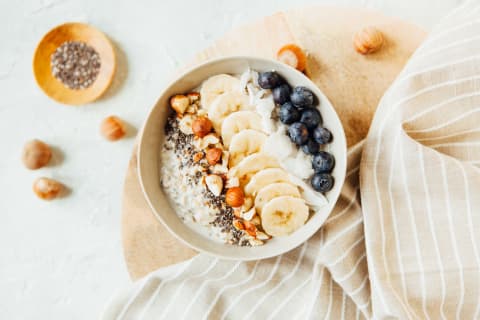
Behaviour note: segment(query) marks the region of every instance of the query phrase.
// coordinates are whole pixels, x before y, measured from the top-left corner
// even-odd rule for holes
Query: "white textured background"
[[[369,7],[409,20],[428,29],[462,1],[458,0],[378,0],[366,1],[352,0],[332,1],[285,0],[197,1],[177,0],[137,1],[103,0],[74,1],[70,0],[0,0],[0,272],[0,319],[95,319],[113,291],[129,281],[123,260],[120,237],[120,199],[124,175],[134,141],[132,137],[116,143],[105,142],[98,134],[99,123],[107,115],[116,114],[138,128],[150,108],[154,103],[164,82],[179,64],[190,59],[195,52],[203,48],[230,29],[276,11],[306,4],[333,4]],[[81,21],[90,23],[107,33],[119,47],[119,61],[126,61],[127,67],[119,70],[118,79],[105,98],[93,104],[82,107],[62,106],[50,100],[37,88],[32,73],[31,61],[36,44],[45,33],[54,26],[67,21]],[[60,149],[64,159],[56,159],[57,165],[35,171],[26,170],[19,160],[23,143],[31,138],[38,138]],[[63,182],[72,189],[72,194],[64,199],[48,203],[37,199],[31,191],[32,180],[39,176],[50,176]]]

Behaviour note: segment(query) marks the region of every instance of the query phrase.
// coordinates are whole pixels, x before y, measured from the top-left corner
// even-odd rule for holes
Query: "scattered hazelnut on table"
[[[27,168],[33,170],[38,169],[47,165],[50,160],[52,156],[52,152],[49,146],[45,143],[39,140],[35,139],[27,142],[24,146],[22,157],[22,161]]]
[[[219,148],[211,148],[206,151],[206,158],[207,162],[211,165],[214,165],[221,161],[223,150]]]
[[[298,46],[294,44],[287,44],[280,48],[277,53],[277,60],[290,66],[302,72],[305,71],[307,59],[307,57],[303,50]]]
[[[100,130],[102,134],[107,140],[114,141],[118,140],[124,137],[126,133],[126,130],[122,120],[116,116],[109,116],[102,121]]]
[[[355,34],[353,42],[355,50],[360,53],[365,55],[368,54],[373,53],[377,51],[383,46],[384,40],[382,32],[374,26],[369,26],[364,28]]]
[[[228,205],[232,207],[238,207],[242,206],[245,200],[245,196],[243,191],[242,188],[238,187],[234,187],[229,189],[228,189],[226,193],[225,200]]]
[[[33,184],[33,190],[36,195],[40,198],[44,200],[53,200],[59,195],[63,188],[63,185],[59,182],[55,180],[46,177],[42,177],[35,180]]]
[[[183,95],[175,95],[170,98],[170,104],[172,108],[176,111],[178,115],[182,115],[189,106],[190,104],[190,100],[187,96]]]
[[[192,130],[195,135],[196,136],[202,138],[208,134],[212,129],[212,124],[210,120],[208,118],[204,117],[200,117],[196,119],[195,119],[192,124]]]

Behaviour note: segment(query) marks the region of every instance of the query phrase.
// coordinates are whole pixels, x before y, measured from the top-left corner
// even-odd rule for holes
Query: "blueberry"
[[[314,96],[313,92],[308,89],[308,88],[300,86],[294,88],[290,98],[293,104],[301,108],[310,107],[312,107],[314,103]]]
[[[274,88],[272,91],[273,98],[275,102],[276,103],[281,105],[289,101],[290,97],[290,93],[291,89],[289,85],[286,83]]]
[[[324,173],[318,173],[313,176],[311,180],[311,184],[314,189],[319,192],[327,192],[331,190],[334,184],[334,180],[332,176],[330,174]]]
[[[302,149],[304,153],[313,155],[317,153],[319,150],[319,144],[315,141],[311,139],[309,139],[306,144],[302,145]]]
[[[322,118],[319,111],[315,108],[308,108],[303,110],[301,115],[300,122],[304,123],[307,127],[309,130],[313,129],[319,125],[322,121]]]
[[[314,140],[318,143],[323,145],[324,144],[330,143],[332,140],[332,136],[331,132],[327,129],[323,127],[318,127],[316,128],[315,128],[312,134]]]
[[[277,73],[274,71],[266,71],[268,72],[259,73],[258,80],[258,84],[261,88],[266,89],[272,89],[278,86],[284,82],[283,78]]]
[[[331,172],[335,164],[335,160],[332,154],[329,153],[325,151],[320,151],[316,154],[315,154],[312,160],[312,166],[316,173],[326,173]]]
[[[292,142],[293,142],[298,145],[302,145],[306,143],[308,139],[308,131],[307,127],[303,124],[299,122],[294,122],[288,129],[288,134]]]
[[[280,107],[279,114],[280,121],[285,124],[290,124],[294,122],[297,122],[300,118],[300,112],[294,105],[289,102],[287,102]]]

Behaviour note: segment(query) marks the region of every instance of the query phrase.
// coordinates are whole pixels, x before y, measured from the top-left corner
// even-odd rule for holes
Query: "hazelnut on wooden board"
[[[382,46],[384,42],[384,38],[382,32],[374,26],[369,26],[364,28],[355,34],[353,42],[356,51],[362,54],[368,54],[373,53],[379,50]]]
[[[225,200],[228,205],[232,207],[238,207],[242,206],[245,200],[245,196],[243,191],[242,188],[238,187],[234,187],[229,189],[228,189],[226,193]]]
[[[206,151],[206,156],[205,156],[207,161],[210,165],[214,165],[218,163],[222,158],[223,150],[219,148],[211,148]]]
[[[22,161],[27,168],[33,170],[38,169],[47,165],[51,158],[52,154],[50,147],[45,143],[39,140],[35,139],[27,142],[24,146],[22,157]]]
[[[290,66],[302,72],[305,70],[306,66],[307,59],[306,55],[302,49],[298,46],[294,44],[287,44],[280,48],[277,53],[277,60]]]
[[[41,199],[46,200],[53,200],[59,195],[63,188],[63,185],[59,182],[55,180],[46,177],[42,177],[35,180],[33,184],[33,190],[36,195]]]
[[[101,132],[102,134],[107,140],[114,141],[118,140],[124,137],[126,133],[125,127],[121,119],[116,116],[109,116],[102,121],[101,126]]]
[[[208,118],[204,117],[200,117],[196,119],[195,119],[192,124],[192,130],[195,136],[202,138],[208,134],[212,129],[212,124],[210,120]]]

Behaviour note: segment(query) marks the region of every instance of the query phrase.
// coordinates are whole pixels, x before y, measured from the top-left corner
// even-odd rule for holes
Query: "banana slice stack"
[[[249,97],[241,87],[240,80],[229,75],[221,74],[207,79],[203,84],[200,92],[202,108],[206,111],[216,132],[221,135],[224,146],[228,149],[230,156],[228,177],[238,179],[239,184],[244,190],[245,196],[254,199],[254,206],[256,213],[260,218],[263,231],[272,236],[285,236],[292,233],[304,225],[309,215],[309,208],[301,196],[299,188],[291,181],[287,172],[282,169],[278,161],[273,157],[267,154],[263,148],[267,135],[263,130],[261,118],[250,103]]]

